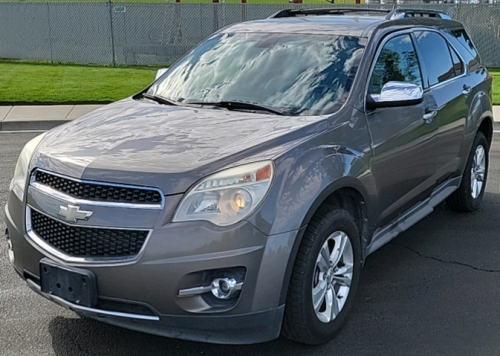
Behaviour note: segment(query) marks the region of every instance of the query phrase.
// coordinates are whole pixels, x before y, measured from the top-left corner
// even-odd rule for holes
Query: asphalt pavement
[[[32,292],[13,270],[7,256],[7,244],[0,238],[0,355],[16,356],[21,355],[205,355],[274,355],[467,355],[500,355],[500,134],[496,133],[491,152],[490,172],[483,204],[478,211],[468,214],[452,212],[443,203],[429,216],[369,257],[363,270],[356,303],[345,326],[331,343],[317,347],[308,347],[291,342],[282,338],[268,343],[246,346],[223,346],[169,339],[127,330],[80,317],[48,301]],[[6,203],[8,187],[20,149],[35,133],[5,133],[0,133],[0,207]],[[0,234],[6,226],[0,218]]]

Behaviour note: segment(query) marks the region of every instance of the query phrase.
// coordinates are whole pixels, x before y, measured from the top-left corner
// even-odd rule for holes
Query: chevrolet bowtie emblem
[[[79,206],[71,205],[66,206],[60,205],[59,213],[58,214],[64,217],[65,220],[73,222],[77,222],[77,220],[88,220],[94,212],[81,210]]]

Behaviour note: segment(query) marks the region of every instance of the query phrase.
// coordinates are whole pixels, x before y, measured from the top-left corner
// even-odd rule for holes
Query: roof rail
[[[440,11],[431,10],[423,9],[394,9],[387,15],[386,19],[390,20],[407,18],[414,17],[427,17],[445,19],[450,20],[452,19],[450,15],[444,12]]]
[[[389,15],[385,16],[387,20],[391,20],[415,17],[425,17],[445,19],[451,19],[450,15],[444,12],[440,11],[421,9],[396,9],[392,10],[384,9],[362,8],[345,8],[337,7],[335,8],[324,8],[302,9],[288,9],[282,10],[270,16],[269,18],[280,18],[317,15],[343,15],[347,13],[385,13]]]
[[[270,16],[269,18],[279,18],[292,17],[313,15],[342,15],[346,13],[390,13],[391,10],[378,9],[358,8],[318,8],[314,9],[288,9],[282,10]]]

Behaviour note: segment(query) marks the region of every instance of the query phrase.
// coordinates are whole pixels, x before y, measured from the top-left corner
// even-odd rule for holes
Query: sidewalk
[[[35,130],[47,130],[61,124],[75,119],[102,106],[103,105],[57,105],[53,106],[0,106],[0,131],[12,131]]]
[[[13,131],[36,130],[47,130],[61,124],[75,119],[102,106],[103,105],[59,105],[55,106],[0,106],[0,131]],[[495,130],[500,130],[500,106],[494,106],[493,110],[494,114],[494,126]]]

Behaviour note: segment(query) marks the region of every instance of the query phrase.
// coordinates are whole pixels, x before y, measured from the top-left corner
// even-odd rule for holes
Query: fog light
[[[213,280],[211,284],[211,291],[213,295],[217,298],[222,299],[229,299],[234,296],[237,291],[242,287],[238,284],[234,278],[218,278]]]
[[[223,269],[202,271],[201,281],[199,286],[185,288],[178,291],[178,297],[191,297],[211,293],[216,298],[220,300],[225,300],[232,299],[235,301],[243,287],[245,276],[246,268],[242,267],[234,267],[230,269]],[[208,295],[210,302],[215,302],[212,296]]]

